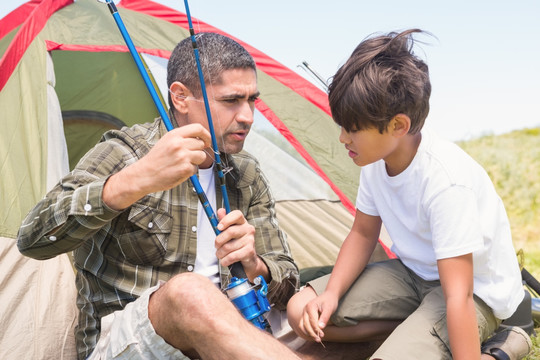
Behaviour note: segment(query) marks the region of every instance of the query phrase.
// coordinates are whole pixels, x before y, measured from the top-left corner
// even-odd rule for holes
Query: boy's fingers
[[[324,329],[329,320],[332,313],[332,312],[328,310],[325,308],[323,308],[319,316],[319,321],[318,326],[322,329]]]
[[[304,314],[304,326],[307,331],[309,336],[310,336],[314,339],[319,342],[320,341],[319,332],[320,330],[318,326],[318,320],[319,314],[317,305],[313,304],[308,304],[306,311]]]

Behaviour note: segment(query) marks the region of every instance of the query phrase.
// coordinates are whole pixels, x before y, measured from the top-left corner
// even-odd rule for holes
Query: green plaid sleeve
[[[106,207],[102,200],[103,186],[110,175],[122,169],[126,164],[125,159],[132,159],[126,163],[135,161],[134,157],[125,147],[119,146],[118,141],[101,142],[81,160],[76,169],[62,179],[29,213],[23,221],[18,234],[18,247],[22,254],[38,259],[46,259],[75,249],[113,219],[121,213]]]

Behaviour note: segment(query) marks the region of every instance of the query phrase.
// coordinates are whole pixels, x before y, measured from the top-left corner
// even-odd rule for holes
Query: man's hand
[[[257,255],[255,247],[255,228],[249,224],[243,215],[239,210],[232,211],[227,215],[224,208],[220,208],[217,214],[220,221],[218,225],[218,229],[221,233],[215,239],[216,255],[223,266],[228,266],[237,262],[241,262],[247,275],[249,280],[253,282],[254,278],[261,275],[269,282],[269,271],[263,260]]]
[[[197,166],[207,159],[204,149],[211,146],[211,140],[209,132],[200,124],[190,124],[172,130],[164,135],[153,147],[150,152],[135,163],[110,177],[106,183],[103,192],[103,201],[111,208],[117,210],[125,209],[144,196],[151,193],[170,189],[185,181],[197,172]]]

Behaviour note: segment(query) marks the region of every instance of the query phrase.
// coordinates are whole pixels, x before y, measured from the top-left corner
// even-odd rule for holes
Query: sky
[[[373,34],[417,28],[427,31],[434,35],[417,37],[425,44],[418,44],[415,51],[429,66],[432,86],[431,109],[425,126],[451,140],[465,140],[487,134],[500,134],[517,129],[540,127],[540,112],[536,104],[540,104],[540,0],[466,0],[440,1],[400,0],[372,1],[338,0],[329,1],[311,0],[274,0],[270,1],[238,0],[191,0],[189,4],[191,15],[238,38],[263,52],[318,85],[318,81],[300,66],[304,60],[325,79],[329,79],[347,59],[360,41]],[[0,5],[0,18],[21,4],[24,0],[1,0]],[[158,0],[158,2],[184,13],[184,0]]]

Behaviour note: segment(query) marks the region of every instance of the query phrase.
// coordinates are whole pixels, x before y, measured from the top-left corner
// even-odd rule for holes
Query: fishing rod
[[[257,327],[271,333],[271,327],[264,314],[268,312],[271,307],[267,299],[268,287],[262,275],[254,279],[255,287],[250,284],[244,269],[240,261],[228,266],[232,277],[230,284],[224,289],[228,296],[245,318]],[[135,62],[149,92],[168,131],[174,129],[167,113],[151,81],[139,55],[135,48],[115,5],[112,0],[105,0],[108,6]],[[191,175],[190,180],[194,187],[199,199],[216,235],[220,235],[217,218],[204,192],[196,175]],[[210,114],[207,96],[197,51],[195,52],[201,86],[205,100],[205,105],[212,136],[212,141],[217,161],[219,157],[218,150]],[[191,18],[188,14],[194,50],[197,48],[191,23]],[[226,189],[222,188],[224,202],[226,197]],[[186,9],[189,15],[188,5],[186,0]],[[255,290],[256,285],[259,289]]]
[[[168,131],[172,130],[173,126],[148,74],[125,26],[116,6],[112,0],[105,0],[122,35],[131,55],[134,60],[155,105]],[[196,175],[192,175],[189,179],[194,187],[198,197],[214,231],[217,237],[220,233],[217,227],[218,223],[217,217],[211,206],[205,193]],[[247,278],[246,274],[241,263],[237,262],[229,266],[230,271],[233,276],[240,278]],[[218,153],[216,142],[210,118],[209,123],[213,137],[213,146],[216,146],[214,151]],[[223,193],[224,202],[227,193]],[[227,197],[227,207],[229,206]],[[206,102],[207,99],[205,94]]]
[[[257,327],[270,333],[272,333],[270,325],[264,314],[270,310],[270,305],[267,298],[268,286],[262,275],[254,278],[255,286],[251,286],[240,262],[231,265],[231,273],[234,275],[229,284],[225,289],[227,295],[247,320],[251,322]],[[201,87],[210,131],[212,138],[212,145],[215,155],[215,163],[217,168],[224,201],[227,213],[230,211],[228,207],[228,199],[220,157],[213,125],[205,83],[199,56],[199,51],[190,13],[188,0],[184,0],[190,35]],[[233,267],[238,265],[244,276],[239,277],[233,274]],[[253,288],[256,286],[260,286],[258,291]]]

